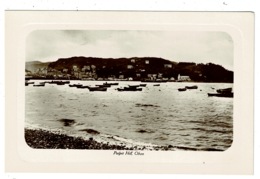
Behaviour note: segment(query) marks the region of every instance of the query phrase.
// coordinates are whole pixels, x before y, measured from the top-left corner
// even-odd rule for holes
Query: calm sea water
[[[82,136],[86,135],[85,129],[91,129],[99,132],[101,134],[89,134],[87,135],[103,136],[116,136],[123,140],[160,145],[169,145],[183,147],[192,149],[209,150],[213,149],[226,150],[231,146],[233,138],[233,98],[228,98],[208,97],[207,92],[215,92],[215,89],[232,87],[232,84],[208,83],[161,83],[160,86],[153,86],[153,83],[147,83],[147,86],[143,88],[143,91],[131,92],[118,92],[115,88],[126,86],[129,84],[140,84],[140,82],[119,82],[119,86],[113,86],[106,92],[91,92],[87,89],[70,88],[67,84],[60,86],[53,84],[46,84],[45,87],[34,87],[31,85],[25,87],[25,113],[26,126],[54,130],[59,129],[66,133],[78,136]],[[71,81],[72,84],[80,83],[93,86],[104,82],[99,81]],[[198,89],[184,91],[179,93],[178,88],[197,84]],[[62,119],[71,119],[76,122],[69,125],[64,125],[60,120]],[[39,80],[34,82],[39,84]]]

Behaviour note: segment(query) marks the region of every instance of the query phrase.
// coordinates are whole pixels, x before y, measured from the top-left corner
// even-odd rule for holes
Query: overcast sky
[[[26,46],[26,61],[40,61],[44,62],[51,61],[55,61],[59,58],[66,58],[74,56],[99,57],[108,58],[131,57],[158,57],[177,62],[185,62],[206,63],[210,62],[221,65],[227,69],[233,70],[233,42],[231,37],[227,33],[223,32],[174,31],[105,31],[57,30],[42,30],[33,32],[27,37]]]

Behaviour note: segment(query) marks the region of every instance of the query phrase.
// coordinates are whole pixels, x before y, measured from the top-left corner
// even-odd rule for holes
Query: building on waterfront
[[[179,74],[177,80],[177,81],[181,82],[186,81],[191,81],[190,77],[188,76],[183,76]]]

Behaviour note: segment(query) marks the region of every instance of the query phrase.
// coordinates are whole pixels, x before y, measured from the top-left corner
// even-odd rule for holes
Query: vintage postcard
[[[6,105],[6,171],[19,172],[61,172],[166,173],[219,174],[252,174],[253,170],[253,70],[254,14],[249,12],[110,12],[95,11],[91,12],[19,11],[6,11],[6,86],[7,90]]]

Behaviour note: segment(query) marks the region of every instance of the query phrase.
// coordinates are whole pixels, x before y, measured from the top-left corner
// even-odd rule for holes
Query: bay
[[[108,137],[113,136],[121,140],[158,145],[170,145],[188,149],[213,150],[226,150],[231,146],[233,139],[233,98],[228,98],[208,97],[207,93],[215,92],[216,89],[233,87],[233,84],[223,83],[180,83],[174,82],[160,83],[160,86],[154,86],[154,83],[147,83],[147,85],[142,91],[128,92],[120,92],[115,89],[121,87],[140,84],[141,82],[120,81],[118,86],[113,86],[105,92],[91,92],[87,89],[82,89],[72,88],[67,85],[46,84],[45,87],[34,87],[31,85],[25,87],[25,123],[27,127],[42,128],[52,130],[61,130],[68,134],[76,136],[86,136],[86,130],[90,129],[99,133],[93,133],[88,135],[93,135],[97,137],[102,136]],[[102,81],[71,81],[70,84],[75,84],[79,83],[92,86],[105,83]],[[187,90],[179,93],[178,88],[197,85],[198,89]],[[68,119],[74,121],[65,126],[63,119]],[[35,84],[41,82],[40,80],[34,80]]]

